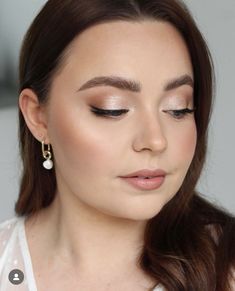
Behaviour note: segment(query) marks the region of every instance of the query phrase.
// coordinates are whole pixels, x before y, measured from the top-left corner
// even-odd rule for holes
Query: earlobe
[[[47,126],[46,117],[44,108],[40,103],[37,96],[33,90],[28,88],[27,88],[23,90],[22,91],[19,97],[19,106],[22,113],[24,117],[26,123],[29,129],[35,138],[40,141],[43,139],[46,141],[47,137]]]

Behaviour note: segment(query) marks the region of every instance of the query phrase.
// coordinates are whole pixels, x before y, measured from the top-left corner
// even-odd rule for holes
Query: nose
[[[138,127],[137,134],[134,139],[133,146],[134,150],[136,151],[149,150],[153,152],[163,152],[167,147],[167,140],[164,134],[163,129],[157,117],[156,116],[156,112],[153,116],[153,114],[148,112],[144,118],[140,121]]]

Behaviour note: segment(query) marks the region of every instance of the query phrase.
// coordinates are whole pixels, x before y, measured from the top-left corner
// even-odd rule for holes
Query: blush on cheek
[[[193,127],[189,131],[182,139],[179,146],[180,154],[186,158],[188,157],[190,160],[190,158],[192,159],[194,155],[197,141],[197,134],[196,129],[197,128]]]
[[[175,158],[175,159],[179,159],[182,163],[186,163],[186,164],[191,161],[194,155],[196,146],[197,139],[197,135],[196,126],[194,122],[186,124],[182,124],[182,127],[176,128],[174,130],[170,130],[170,132],[168,132],[169,140],[169,146],[173,152],[172,153]]]
[[[56,121],[51,126],[51,131],[53,135],[53,141],[55,145],[55,153],[58,165],[62,170],[78,172],[79,171],[84,174],[90,172],[94,174],[101,173],[104,166],[112,168],[113,158],[113,144],[105,134],[98,130],[93,125],[89,125],[89,120],[85,122],[85,118],[79,118],[79,120],[75,120],[75,118],[71,118],[71,113],[69,118],[60,118],[57,116],[54,120]]]

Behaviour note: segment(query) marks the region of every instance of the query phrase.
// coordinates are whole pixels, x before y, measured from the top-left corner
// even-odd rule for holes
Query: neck
[[[37,217],[38,225],[41,229],[37,232],[43,236],[43,240],[49,257],[59,258],[64,262],[76,269],[87,274],[96,272],[100,273],[100,269],[110,273],[136,269],[138,258],[142,250],[144,231],[146,225],[146,221],[136,221],[113,216],[94,209],[75,198],[76,202],[68,196],[57,193],[56,197],[51,206],[41,212]]]

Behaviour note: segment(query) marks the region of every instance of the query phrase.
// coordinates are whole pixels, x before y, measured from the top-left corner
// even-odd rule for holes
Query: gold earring
[[[40,142],[42,143],[42,151],[43,157],[47,160],[43,162],[43,167],[48,170],[52,169],[53,167],[53,161],[51,160],[52,156],[50,149],[50,144],[47,145],[48,149],[47,147],[47,150],[45,150],[45,145],[44,141]]]

